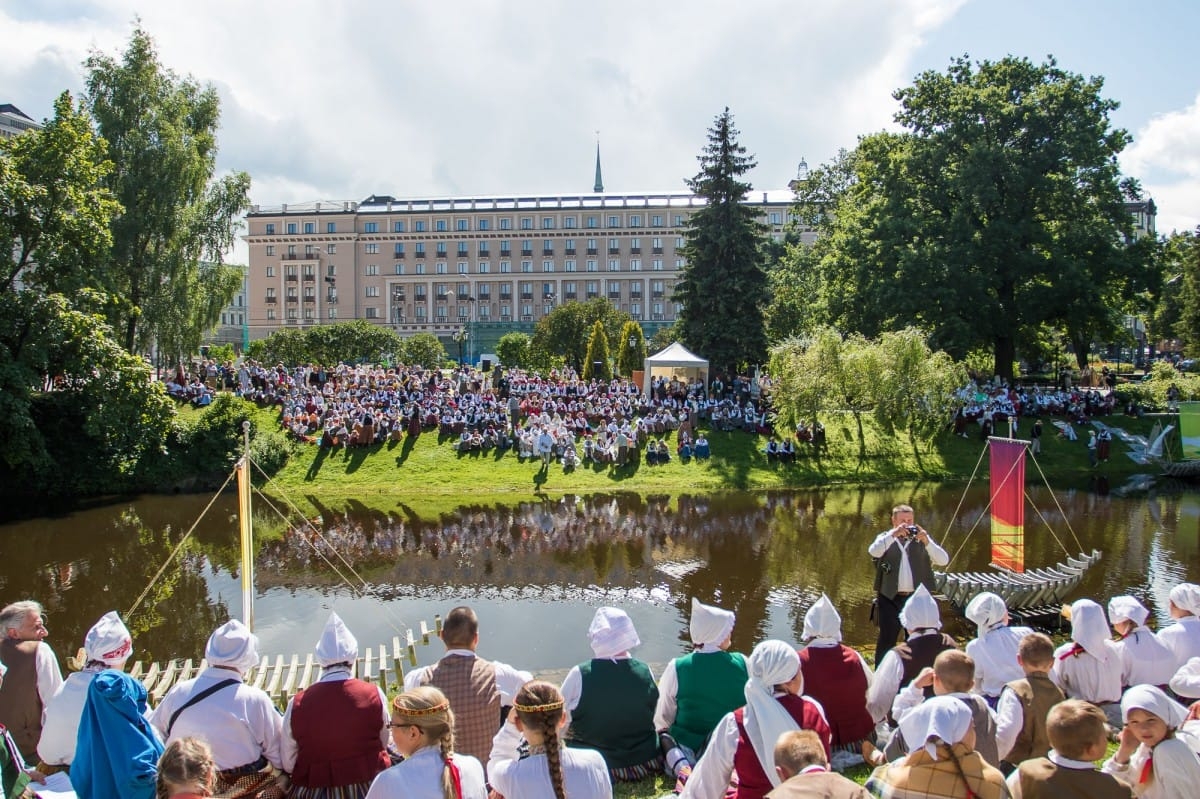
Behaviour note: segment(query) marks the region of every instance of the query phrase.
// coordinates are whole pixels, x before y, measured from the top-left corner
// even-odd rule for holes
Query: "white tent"
[[[657,375],[663,375],[669,378],[673,376],[685,381],[700,377],[706,387],[708,383],[709,362],[692,353],[676,341],[662,351],[646,358],[644,362],[643,395],[649,396],[653,378]]]

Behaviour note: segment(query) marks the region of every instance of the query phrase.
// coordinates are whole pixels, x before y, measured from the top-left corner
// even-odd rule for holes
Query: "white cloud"
[[[1122,154],[1121,163],[1124,172],[1140,179],[1147,194],[1153,197],[1158,208],[1157,228],[1161,232],[1194,230],[1200,221],[1200,94],[1187,108],[1155,116],[1134,134],[1134,143]]]

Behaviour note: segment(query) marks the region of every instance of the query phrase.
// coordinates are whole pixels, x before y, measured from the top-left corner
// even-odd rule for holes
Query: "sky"
[[[1159,233],[1194,229],[1200,221],[1200,72],[1194,33],[1200,26],[1200,2],[1168,0],[1144,4],[1106,0],[675,0],[606,0],[459,0],[455,2],[266,0],[0,0],[0,103],[13,103],[37,121],[47,116],[58,93],[83,90],[83,60],[95,49],[118,58],[137,20],[154,39],[163,65],[216,87],[223,103],[218,170],[245,170],[252,178],[251,202],[262,205],[363,199],[372,194],[419,197],[591,192],[598,141],[606,190],[631,193],[685,189],[714,117],[729,106],[743,144],[758,162],[748,177],[756,189],[784,189],[802,159],[816,167],[869,132],[895,128],[893,92],[927,70],[944,71],[955,56],[995,60],[1010,54],[1040,62],[1052,54],[1064,70],[1105,78],[1104,95],[1121,103],[1110,119],[1134,138],[1121,157],[1122,172],[1137,178],[1157,204]]]

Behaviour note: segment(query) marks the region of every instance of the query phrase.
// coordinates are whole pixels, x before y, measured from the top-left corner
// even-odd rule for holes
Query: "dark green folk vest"
[[[610,769],[641,765],[653,760],[659,750],[653,718],[658,698],[658,690],[650,671],[644,663],[632,658],[619,660],[595,659],[579,666],[582,678],[582,690],[578,705],[571,713],[571,723],[565,739],[567,746],[596,749],[601,753]]]
[[[745,658],[741,653],[720,652],[693,653],[675,660],[678,687],[676,720],[669,731],[677,742],[698,752],[722,717],[745,704],[744,687],[748,679]]]

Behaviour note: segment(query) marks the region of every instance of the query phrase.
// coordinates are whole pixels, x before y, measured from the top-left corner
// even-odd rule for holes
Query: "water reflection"
[[[866,645],[875,638],[868,619],[873,577],[865,546],[887,523],[891,506],[903,500],[917,508],[917,519],[946,546],[957,569],[986,570],[989,559],[985,487],[961,496],[960,488],[913,487],[695,496],[609,495],[526,503],[511,507],[467,505],[438,519],[420,519],[401,503],[387,510],[323,511],[313,524],[278,530],[259,524],[267,539],[259,549],[257,616],[264,652],[305,652],[318,637],[328,608],[336,607],[364,644],[379,644],[458,603],[471,603],[480,613],[486,655],[535,669],[564,668],[589,656],[584,634],[594,606],[617,603],[629,611],[643,637],[642,659],[658,664],[687,650],[687,612],[693,596],[737,611],[734,646],[745,652],[766,636],[798,639],[805,610],[824,591],[843,614],[847,641]],[[117,506],[0,527],[6,559],[0,570],[0,600],[32,596],[48,604],[53,642],[61,654],[74,650],[90,623],[107,609],[127,609],[207,499],[157,497]],[[1128,591],[1161,610],[1170,586],[1183,579],[1200,579],[1200,498],[1180,491],[1130,500],[1088,489],[1050,493],[1030,489],[1034,509],[1027,510],[1027,564],[1050,565],[1069,553],[1099,547],[1105,559],[1089,573],[1080,593],[1102,599]],[[233,499],[222,498],[178,567],[169,571],[131,623],[139,651],[157,657],[199,655],[209,630],[230,611],[239,613]],[[367,587],[355,590],[344,585],[328,564],[361,576]],[[436,646],[420,650],[423,663],[438,655]],[[951,632],[969,633],[959,619],[951,621]]]

